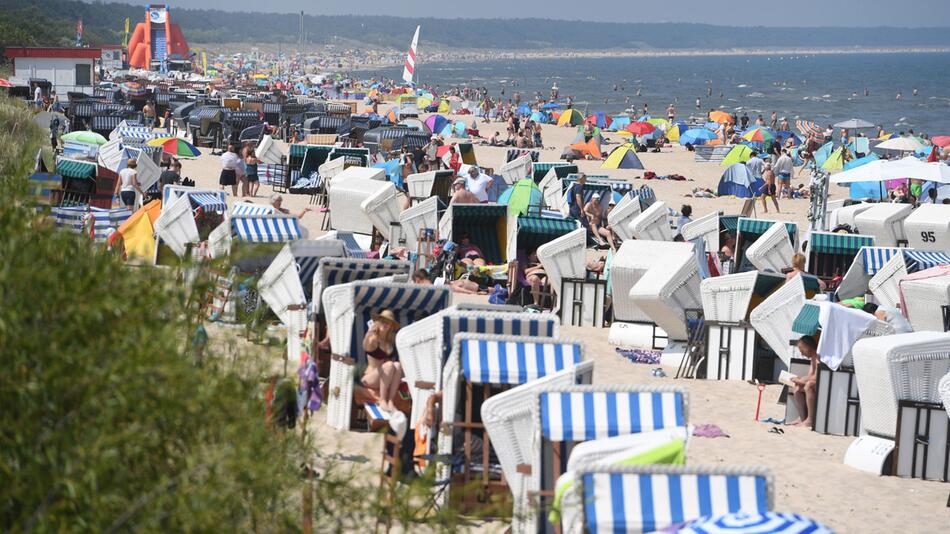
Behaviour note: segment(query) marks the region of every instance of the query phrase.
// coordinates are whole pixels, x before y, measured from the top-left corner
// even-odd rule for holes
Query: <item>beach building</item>
[[[14,79],[22,80],[22,85],[27,85],[27,81],[33,79],[44,79],[50,82],[57,95],[64,95],[68,92],[80,92],[91,94],[96,83],[96,61],[102,58],[102,48],[48,47],[8,47],[5,52],[7,58],[12,58],[14,65]]]

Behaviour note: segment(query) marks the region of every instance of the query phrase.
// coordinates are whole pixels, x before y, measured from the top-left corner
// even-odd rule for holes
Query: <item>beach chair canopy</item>
[[[253,243],[270,243],[294,241],[301,238],[301,232],[298,219],[292,216],[276,215],[262,215],[256,216],[242,215],[231,217],[232,230],[240,240]]]
[[[312,295],[319,297],[323,289],[339,284],[381,278],[387,276],[411,274],[412,263],[402,261],[349,258],[335,257],[320,257],[317,263],[312,278]],[[334,240],[327,242],[333,244],[342,242]]]
[[[816,232],[811,234],[811,238],[808,245],[809,250],[816,253],[855,255],[860,251],[862,247],[869,247],[873,246],[874,240],[873,236],[868,236],[853,234],[827,233],[820,233]],[[887,253],[888,260],[891,255]],[[870,256],[865,256],[866,260]]]
[[[84,227],[88,232],[87,219],[89,217],[93,227],[93,237],[96,242],[102,242],[133,214],[129,208],[106,209],[84,206],[72,206],[70,207],[54,207],[51,211],[57,227],[66,229],[75,233],[83,233]]]
[[[583,441],[675,427],[685,426],[687,418],[686,393],[680,389],[645,391],[596,391],[595,386],[586,390],[577,389],[542,392],[539,397],[540,433],[549,441]]]
[[[257,204],[242,202],[240,202],[233,205],[230,212],[232,216],[251,215],[268,215],[274,213],[274,207],[267,205]]]
[[[456,341],[463,375],[468,382],[484,384],[500,384],[519,385],[574,366],[582,360],[583,345],[578,342],[544,341],[529,337],[518,338],[475,334],[457,334]]]
[[[518,225],[517,246],[519,250],[531,251],[559,237],[567,234],[577,229],[578,225],[576,220],[523,215],[518,217]]]

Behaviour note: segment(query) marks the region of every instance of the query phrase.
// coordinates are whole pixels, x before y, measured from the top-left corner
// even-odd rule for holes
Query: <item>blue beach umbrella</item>
[[[802,533],[817,534],[834,534],[831,529],[812,519],[797,514],[772,512],[754,513],[737,512],[718,516],[708,516],[690,522],[681,529],[677,530],[680,534],[713,534],[722,533],[726,534],[741,533],[772,534],[798,534]]]
[[[716,134],[708,129],[702,128],[696,128],[687,130],[680,135],[679,141],[682,146],[688,143],[694,145],[700,145],[705,144],[705,142],[716,138]]]
[[[541,107],[542,110],[545,110],[558,109],[562,107],[560,104],[555,103],[551,102],[543,105]]]

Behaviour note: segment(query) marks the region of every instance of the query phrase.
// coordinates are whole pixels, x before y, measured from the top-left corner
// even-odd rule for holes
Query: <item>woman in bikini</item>
[[[378,393],[379,399],[379,408],[384,411],[393,412],[397,410],[394,403],[403,377],[403,371],[396,352],[395,337],[400,326],[392,310],[385,310],[374,316],[372,323],[363,341],[363,347],[367,355],[367,367],[362,376],[362,383],[365,387]]]

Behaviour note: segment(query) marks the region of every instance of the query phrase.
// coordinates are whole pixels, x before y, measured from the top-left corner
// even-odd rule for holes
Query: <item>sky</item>
[[[462,18],[513,18],[530,17],[609,22],[688,22],[740,26],[834,26],[867,27],[885,26],[900,27],[950,27],[950,0],[804,0],[752,1],[718,0],[605,0],[589,3],[572,0],[481,0],[473,1],[359,0],[166,0],[170,6],[250,11],[295,12],[302,10],[311,15],[328,14],[377,14],[410,17]],[[596,10],[579,8],[591,6],[596,6]]]

